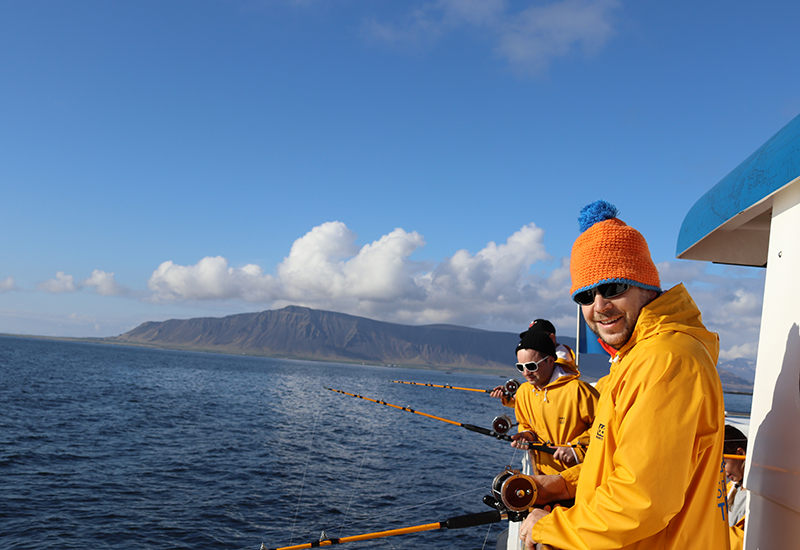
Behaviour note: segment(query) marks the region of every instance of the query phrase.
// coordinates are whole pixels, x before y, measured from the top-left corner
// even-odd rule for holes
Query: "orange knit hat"
[[[578,219],[581,233],[573,245],[570,263],[570,271],[572,283],[570,291],[573,298],[578,293],[605,283],[621,282],[661,292],[659,275],[656,267],[651,258],[648,246],[643,236],[636,230],[617,218],[618,209],[606,201],[596,201],[582,208]]]

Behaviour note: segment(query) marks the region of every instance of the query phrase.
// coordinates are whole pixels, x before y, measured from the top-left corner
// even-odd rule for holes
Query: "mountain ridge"
[[[288,306],[281,309],[231,315],[224,317],[202,317],[183,320],[149,321],[119,336],[103,339],[108,342],[211,352],[258,355],[291,359],[401,366],[415,368],[460,370],[466,372],[513,375],[514,351],[519,339],[518,333],[498,332],[446,324],[437,324],[416,326],[390,323],[347,314],[296,306]],[[754,360],[735,359],[718,364],[718,369],[725,391],[752,391]],[[608,357],[599,355],[581,355],[581,369],[583,377],[590,382],[601,377],[608,372]],[[575,338],[559,336],[558,341],[576,349]]]
[[[212,351],[245,353],[300,359],[385,364],[400,364],[411,367],[438,368],[457,368],[469,371],[507,369],[513,361],[513,350],[518,340],[517,334],[490,331],[444,324],[419,326],[393,324],[350,315],[295,306],[288,306],[282,309],[232,315],[220,318],[209,317],[146,323],[108,341]]]

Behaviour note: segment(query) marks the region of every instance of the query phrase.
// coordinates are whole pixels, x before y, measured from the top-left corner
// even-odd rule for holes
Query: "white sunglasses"
[[[538,361],[534,361],[526,363],[516,363],[516,367],[518,371],[522,373],[526,370],[530,372],[534,372],[538,370],[539,364],[547,360],[549,356],[547,356],[542,359]]]

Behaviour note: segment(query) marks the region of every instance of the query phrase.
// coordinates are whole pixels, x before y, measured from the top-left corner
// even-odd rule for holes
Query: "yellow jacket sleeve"
[[[565,481],[566,487],[569,494],[569,498],[575,498],[577,486],[582,464],[578,464],[563,471],[559,474]]]

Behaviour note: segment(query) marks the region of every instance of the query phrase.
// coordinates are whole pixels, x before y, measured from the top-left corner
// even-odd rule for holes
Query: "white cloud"
[[[160,301],[237,299],[277,307],[291,304],[361,315],[388,321],[411,323],[450,323],[476,325],[495,319],[511,319],[512,330],[527,322],[532,307],[541,315],[558,301],[562,301],[569,283],[565,264],[546,276],[529,274],[530,267],[537,262],[549,259],[543,244],[544,232],[533,223],[523,227],[501,244],[491,242],[475,254],[460,250],[436,266],[411,260],[410,256],[426,243],[421,235],[398,228],[376,240],[359,248],[355,243],[358,237],[341,222],[328,222],[314,228],[294,243],[288,256],[276,268],[276,276],[265,275],[260,267],[251,265],[240,268],[229,267],[226,258],[206,257],[193,266],[179,266],[170,261],[162,263],[153,273],[148,283],[156,299]]]
[[[42,291],[55,294],[76,292],[84,288],[94,288],[97,294],[107,296],[128,294],[129,290],[116,282],[114,278],[114,273],[96,269],[92,272],[91,276],[80,283],[76,283],[72,275],[67,275],[62,271],[57,272],[55,278],[37,284],[37,288]]]
[[[755,360],[760,327],[764,286],[765,270],[760,268],[750,268],[726,266],[722,267],[703,262],[685,261],[663,262],[657,266],[659,270],[664,288],[669,288],[680,282],[684,283],[701,311],[704,324],[711,330],[718,333],[720,337],[720,359],[727,360],[743,357]]]
[[[620,6],[620,2],[613,0],[566,0],[545,5],[532,6],[519,13],[506,19],[500,27],[497,50],[502,55],[508,58],[513,65],[526,67],[535,72],[546,69],[551,59],[565,56],[578,48],[586,54],[592,55],[603,46],[614,33],[611,17],[611,12]]]
[[[91,276],[82,282],[81,287],[94,287],[97,294],[105,296],[122,295],[127,294],[128,290],[120,285],[115,281],[113,272],[107,272],[96,269],[92,272]]]
[[[398,227],[389,234],[376,241],[361,248],[357,255],[343,264],[342,269],[346,284],[345,290],[348,296],[361,300],[384,302],[394,301],[398,299],[424,299],[424,294],[414,278],[417,265],[407,259],[417,248],[424,246],[424,239],[416,232],[408,233]]]
[[[498,299],[518,294],[524,284],[524,274],[533,263],[548,258],[542,240],[544,232],[532,223],[513,234],[508,240],[506,244],[498,245],[493,242],[488,243],[486,247],[473,256],[466,250],[461,250],[435,268],[426,286],[431,293],[449,296],[490,297]]]
[[[243,299],[247,301],[268,301],[272,294],[273,279],[268,275],[262,275],[260,267],[250,264],[240,268],[229,267],[226,258],[218,256],[202,258],[195,266],[179,266],[170,261],[163,262],[153,273],[148,282],[148,286],[159,300],[206,300]]]
[[[741,345],[734,345],[727,349],[720,349],[720,361],[726,361],[740,358],[753,359],[757,358],[758,346],[757,340],[756,342],[748,342]]]
[[[40,283],[36,286],[41,290],[50,293],[63,293],[74,292],[79,288],[74,284],[73,276],[64,274],[64,272],[60,271],[56,273],[55,278]]]
[[[328,222],[315,228],[293,243],[289,255],[277,268],[278,275],[286,289],[281,293],[288,299],[337,299],[345,294],[345,276],[343,268],[346,259],[355,255],[359,249],[355,244],[356,236],[341,222]]]
[[[17,290],[17,286],[16,286],[14,278],[9,276],[4,280],[0,280],[0,293],[9,291],[13,290]]]
[[[707,262],[693,261],[673,261],[658,263],[657,267],[663,288],[670,288],[680,282],[699,282],[704,278],[708,264]]]
[[[590,55],[602,47],[614,34],[613,13],[622,6],[620,0],[562,0],[530,6],[521,10],[515,10],[515,4],[504,0],[439,0],[422,4],[408,12],[401,21],[393,23],[381,23],[373,19],[364,24],[364,32],[373,39],[396,45],[404,44],[418,46],[430,43],[461,27],[473,28],[489,35],[495,43],[495,51],[513,66],[533,73],[545,70],[553,59],[565,56],[577,50]]]

